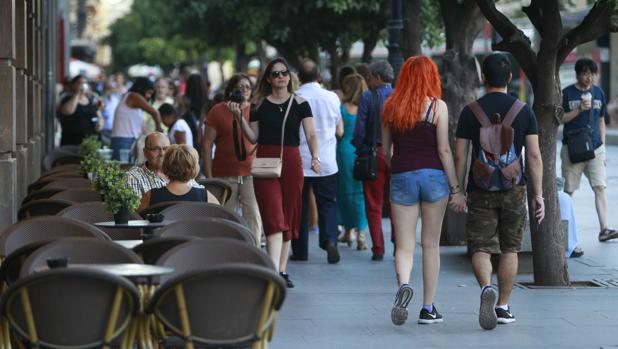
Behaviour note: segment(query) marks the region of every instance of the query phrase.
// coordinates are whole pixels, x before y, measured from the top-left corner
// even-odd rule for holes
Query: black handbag
[[[357,156],[354,163],[353,174],[354,179],[361,181],[370,180],[375,180],[377,177],[377,161],[378,155],[377,138],[377,134],[379,118],[379,103],[377,91],[373,91],[373,102],[374,106],[373,125],[373,138],[371,146],[365,146],[357,152]]]
[[[592,110],[591,108],[588,115],[588,120],[586,126],[571,130],[565,131],[566,142],[569,158],[572,163],[584,162],[595,158],[595,150],[592,141],[592,129],[590,125]]]

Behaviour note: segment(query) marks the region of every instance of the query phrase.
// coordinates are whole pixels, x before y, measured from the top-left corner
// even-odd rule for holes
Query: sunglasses
[[[289,71],[285,70],[286,71],[271,71],[270,76],[273,78],[283,77],[287,77],[289,75]]]

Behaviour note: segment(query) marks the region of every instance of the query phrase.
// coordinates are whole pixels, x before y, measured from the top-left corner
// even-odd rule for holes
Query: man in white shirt
[[[315,196],[318,210],[319,242],[320,248],[326,250],[328,263],[334,264],[339,262],[340,258],[336,245],[338,236],[337,223],[337,177],[338,169],[336,159],[337,138],[343,134],[343,126],[340,108],[340,101],[336,94],[321,87],[319,83],[320,75],[318,67],[314,61],[307,59],[303,63],[299,73],[299,79],[302,85],[296,93],[308,101],[312,111],[314,124],[317,138],[320,145],[320,172],[316,173],[311,168],[311,156],[304,133],[300,131],[300,149],[303,167],[304,180],[302,214],[299,240],[292,240],[292,253],[291,260],[304,261],[308,260],[308,196],[311,187]]]

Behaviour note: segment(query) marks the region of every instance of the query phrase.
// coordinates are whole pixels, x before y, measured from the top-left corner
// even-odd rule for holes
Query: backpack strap
[[[516,99],[511,107],[503,119],[502,124],[506,126],[510,126],[514,120],[521,110],[525,105],[524,103],[517,99]]]
[[[487,115],[482,108],[478,102],[479,101],[475,101],[471,103],[468,106],[476,118],[478,120],[482,127],[486,127],[491,126],[491,122]]]

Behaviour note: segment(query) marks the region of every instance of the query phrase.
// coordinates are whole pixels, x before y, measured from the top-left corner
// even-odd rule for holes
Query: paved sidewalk
[[[513,290],[510,303],[517,322],[507,325],[500,325],[493,331],[482,330],[478,324],[479,290],[470,268],[465,247],[443,247],[439,285],[435,304],[446,320],[442,324],[420,325],[416,323],[422,302],[422,282],[420,245],[415,255],[412,283],[415,293],[409,308],[409,318],[405,325],[397,327],[390,322],[390,312],[396,290],[392,245],[388,244],[384,262],[371,262],[371,251],[360,251],[340,245],[342,263],[328,266],[324,252],[317,248],[316,236],[311,235],[310,262],[290,262],[289,272],[297,287],[290,290],[280,315],[271,348],[377,348],[381,349],[402,348],[618,348],[618,287],[604,288],[529,289],[517,287]],[[593,194],[584,178],[580,190],[575,193],[574,202],[578,229],[585,256],[568,261],[571,281],[595,280],[618,282],[618,240],[602,243],[597,242],[598,227]],[[618,227],[618,194],[618,146],[608,146],[608,200],[611,226]],[[518,281],[532,281],[532,274],[519,274]],[[386,219],[383,227],[389,228]]]

